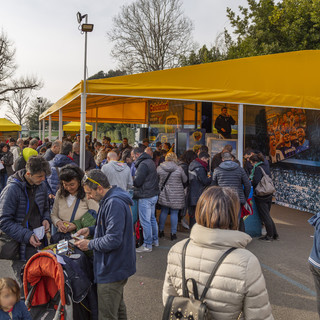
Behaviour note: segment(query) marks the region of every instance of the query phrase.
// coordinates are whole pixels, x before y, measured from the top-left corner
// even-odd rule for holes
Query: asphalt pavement
[[[308,267],[307,260],[313,243],[313,228],[306,222],[312,214],[278,206],[273,204],[271,212],[277,227],[281,240],[268,243],[253,239],[247,248],[257,256],[260,261],[265,278],[275,320],[306,320],[319,319],[316,310],[315,290],[312,277]],[[161,320],[163,311],[162,298],[162,289],[166,266],[167,253],[174,242],[170,240],[170,229],[167,223],[165,238],[160,240],[160,246],[156,248],[150,253],[143,253],[137,254],[137,273],[130,278],[125,288],[125,301],[127,306],[128,320]],[[0,260],[0,277],[7,276],[13,276],[11,265],[11,261]],[[185,230],[178,233],[178,241],[188,236],[188,232]]]

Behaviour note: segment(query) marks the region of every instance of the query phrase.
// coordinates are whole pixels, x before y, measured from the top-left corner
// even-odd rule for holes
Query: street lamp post
[[[80,168],[84,170],[85,170],[85,135],[86,113],[86,83],[87,55],[87,32],[92,32],[94,24],[87,24],[88,16],[87,14],[83,15],[79,12],[77,14],[77,20],[79,24],[79,28],[81,32],[85,34],[85,41],[84,64],[84,72],[83,89],[81,95],[81,110],[80,114],[81,116],[80,139]],[[81,24],[81,23],[84,17],[85,19],[85,23]]]

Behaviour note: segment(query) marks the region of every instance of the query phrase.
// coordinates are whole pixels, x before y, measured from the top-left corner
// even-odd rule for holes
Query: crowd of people
[[[120,145],[111,144],[111,138],[103,137],[102,141],[90,141],[90,137],[86,137],[85,170],[79,169],[79,135],[72,141],[68,136],[61,140],[41,142],[38,138],[11,140],[1,146],[1,163],[0,228],[0,258],[27,260],[39,250],[46,246],[48,238],[54,243],[64,238],[71,239],[74,233],[77,238],[75,245],[91,259],[93,254],[93,269],[94,281],[97,285],[99,319],[127,319],[123,293],[128,278],[136,272],[136,253],[151,253],[165,235],[165,223],[170,213],[170,240],[176,241],[179,221],[191,231],[191,242],[187,253],[201,270],[201,251],[209,257],[212,265],[223,248],[236,245],[238,249],[230,255],[230,262],[237,265],[241,258],[243,271],[249,267],[256,269],[257,285],[247,285],[245,276],[240,279],[242,290],[236,284],[229,290],[230,298],[236,294],[238,303],[230,309],[230,314],[244,313],[246,319],[257,319],[254,314],[264,311],[263,319],[273,319],[263,277],[257,259],[243,247],[252,239],[244,233],[243,209],[248,199],[251,187],[256,188],[263,176],[263,172],[270,176],[269,166],[262,154],[251,149],[246,151],[245,169],[241,167],[239,162],[232,154],[232,148],[229,144],[211,160],[206,146],[202,146],[197,150],[186,150],[179,159],[170,144],[158,142],[155,149],[150,148],[148,138],[137,147],[131,147],[125,137]],[[169,294],[179,295],[181,281],[175,267],[179,258],[181,242],[171,248],[163,295],[165,301]],[[255,196],[260,217],[268,233],[259,239],[267,243],[280,238],[270,214],[272,195]],[[143,244],[137,248],[133,234],[133,223],[131,209],[135,201],[137,205],[139,220],[143,230]],[[209,302],[209,310],[215,317],[221,307]],[[40,238],[37,231],[40,227],[44,230],[44,237]],[[230,230],[239,230],[229,239]],[[253,303],[258,300],[260,308],[255,309]],[[207,295],[214,300],[217,293]],[[198,283],[203,283],[205,277],[201,276]],[[215,292],[216,288],[210,287],[211,292]]]

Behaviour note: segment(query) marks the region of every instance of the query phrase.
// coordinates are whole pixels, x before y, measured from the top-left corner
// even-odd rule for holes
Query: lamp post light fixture
[[[94,25],[92,24],[88,24],[88,14],[81,15],[80,11],[77,14],[77,20],[79,24],[79,28],[80,32],[85,34],[85,41],[84,64],[84,72],[83,89],[81,95],[81,110],[80,114],[81,116],[80,139],[80,168],[85,171],[85,135],[86,113],[86,81],[87,73],[86,75],[87,67],[87,34],[88,32],[92,32],[93,30]],[[85,22],[81,24],[81,23],[84,18]]]

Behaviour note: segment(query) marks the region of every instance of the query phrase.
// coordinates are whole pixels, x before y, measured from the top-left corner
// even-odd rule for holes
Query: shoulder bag
[[[258,196],[266,196],[271,195],[276,191],[271,177],[265,173],[264,169],[261,166],[260,168],[263,174],[263,176],[259,183],[257,185],[255,189],[255,194]]]
[[[184,244],[182,254],[182,286],[183,296],[169,296],[167,300],[163,314],[162,320],[186,319],[187,320],[215,320],[209,317],[207,304],[204,301],[207,292],[216,273],[216,272],[223,261],[232,251],[237,249],[233,247],[224,252],[214,267],[208,279],[204,289],[199,299],[197,284],[194,278],[190,278],[186,280],[185,275],[185,262],[186,250],[190,239]],[[188,281],[192,282],[194,298],[190,298],[188,289],[187,285]]]

